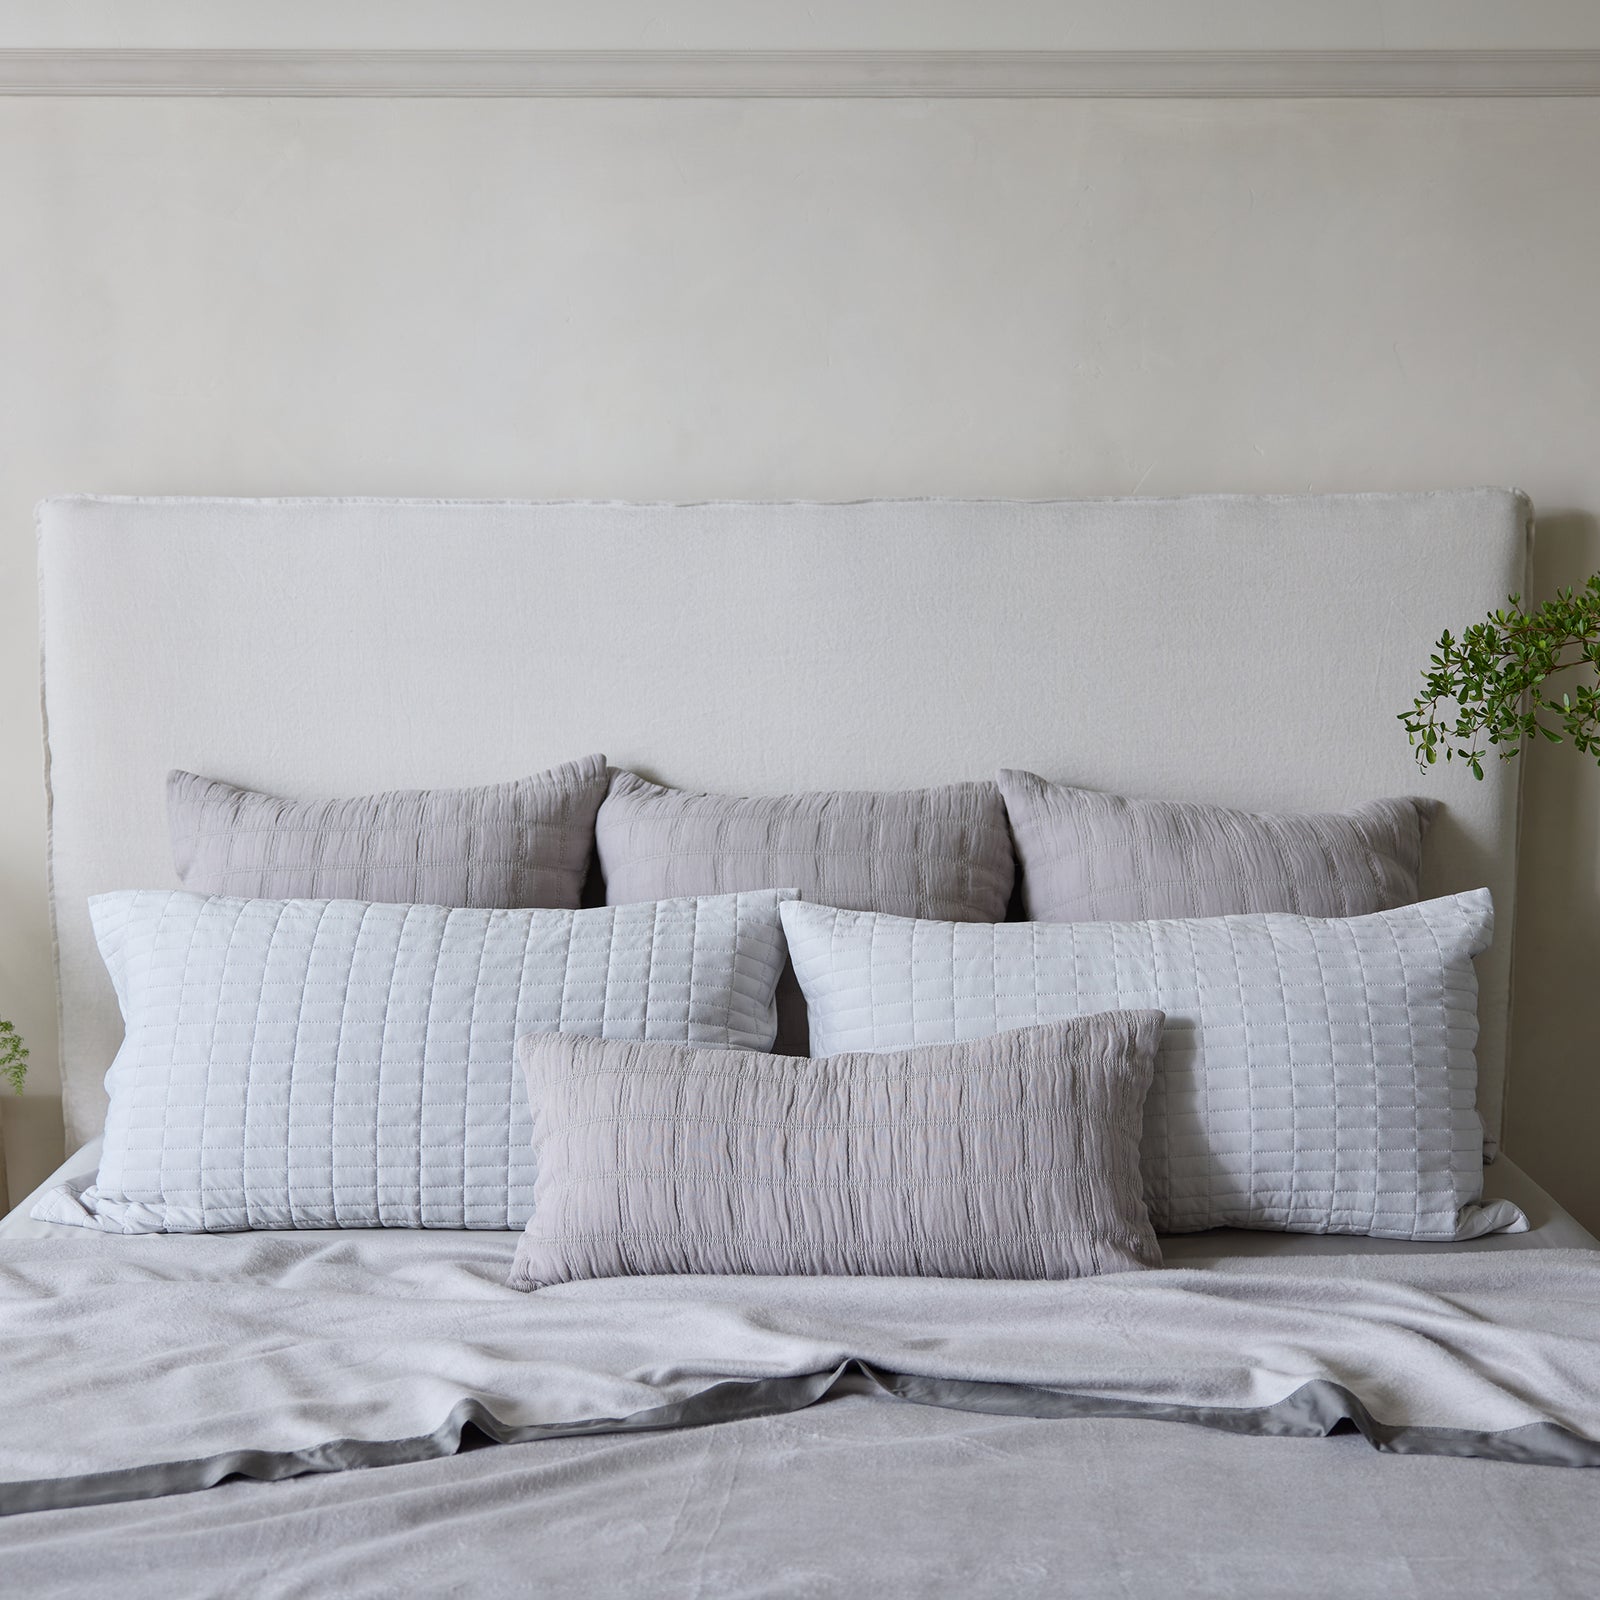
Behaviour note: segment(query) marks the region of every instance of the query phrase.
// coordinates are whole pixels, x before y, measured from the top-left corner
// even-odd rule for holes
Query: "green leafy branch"
[[[1519,595],[1509,597],[1509,608],[1496,611],[1455,638],[1445,631],[1424,673],[1424,689],[1411,710],[1398,714],[1421,766],[1461,759],[1479,780],[1490,749],[1503,761],[1516,757],[1524,742],[1539,737],[1556,744],[1566,742],[1600,762],[1600,574],[1594,574],[1580,592],[1567,588],[1533,612],[1523,609]],[[1550,678],[1573,671],[1581,678],[1558,694],[1545,686]]]
[[[13,1024],[0,1018],[0,1077],[6,1078],[18,1093],[22,1092],[26,1075],[29,1052]]]

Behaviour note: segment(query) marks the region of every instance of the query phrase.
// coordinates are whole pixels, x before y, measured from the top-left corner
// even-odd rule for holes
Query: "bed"
[[[527,1350],[501,1284],[515,1242],[508,1234],[386,1230],[118,1238],[31,1220],[26,1202],[0,1225],[16,1393],[0,1564],[20,1593],[202,1593],[802,1593],[1588,1594],[1600,1584],[1600,1476],[1581,1465],[1600,1364],[1582,1331],[1600,1281],[1600,1245],[1502,1156],[1484,1183],[1527,1213],[1530,1229],[1451,1244],[1233,1230],[1167,1236],[1146,1299],[1173,1294],[1170,1334],[1238,1369],[1208,1400],[1070,1379],[1060,1323],[1069,1304],[1110,1316],[1095,1279],[1075,1301],[1017,1288],[781,1280],[622,1280],[554,1289]],[[1087,502],[648,506],[74,498],[46,503],[40,519],[51,824],[70,1176],[91,1171],[121,1019],[84,911],[90,894],[173,882],[161,786],[179,766],[294,796],[491,781],[596,747],[651,778],[739,792],[910,786],[979,776],[1019,760],[1093,788],[1269,809],[1334,807],[1422,789],[1446,802],[1428,844],[1423,891],[1493,890],[1498,934],[1480,962],[1479,1109],[1491,1154],[1501,1125],[1515,884],[1516,769],[1417,775],[1395,723],[1434,636],[1523,589],[1532,512],[1519,494],[1478,492]],[[1439,1367],[1410,1421],[1320,1389],[1295,1415],[1249,1387],[1322,1340],[1330,1316],[1348,1321],[1340,1361]],[[229,1338],[257,1370],[280,1370],[299,1416],[280,1438],[217,1430],[229,1379],[212,1358]],[[597,1353],[556,1404],[519,1391],[587,1338]],[[1282,1304],[1321,1322],[1286,1321],[1227,1355],[1238,1307]],[[1440,1435],[1460,1373],[1471,1370],[1484,1425]],[[359,1393],[327,1376],[354,1364],[369,1380]],[[451,1338],[475,1346],[477,1365],[451,1366]],[[27,1421],[53,1418],[56,1438],[23,1437]],[[445,1352],[423,1375],[406,1351]]]

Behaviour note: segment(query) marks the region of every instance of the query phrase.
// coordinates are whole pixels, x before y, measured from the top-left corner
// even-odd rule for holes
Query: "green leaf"
[[[1600,760],[1600,574],[1590,574],[1579,592],[1568,586],[1531,612],[1517,595],[1457,635],[1443,631],[1423,673],[1422,691],[1409,710],[1398,715],[1419,766],[1435,766],[1441,748],[1446,762],[1460,759],[1481,779],[1484,747],[1495,751],[1501,760],[1514,759],[1524,742],[1539,734],[1549,743],[1571,742],[1580,754]],[[1575,673],[1558,695],[1544,691],[1548,678]],[[1559,729],[1541,720],[1544,714],[1558,721]]]

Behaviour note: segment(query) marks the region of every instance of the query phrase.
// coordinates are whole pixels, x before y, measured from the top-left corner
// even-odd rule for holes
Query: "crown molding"
[[[283,96],[287,97],[1058,98],[1546,97],[1600,95],[1600,50],[1548,51],[801,51],[661,51],[633,52],[406,50],[0,49],[0,94],[52,96]]]

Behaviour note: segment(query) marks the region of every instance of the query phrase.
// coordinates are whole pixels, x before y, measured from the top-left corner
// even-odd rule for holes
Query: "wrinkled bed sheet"
[[[1231,1261],[1062,1282],[855,1278],[644,1277],[563,1284],[527,1295],[504,1287],[512,1238],[362,1230],[339,1234],[284,1233],[7,1242],[0,1251],[0,1349],[6,1352],[5,1428],[0,1431],[0,1512],[99,1503],[207,1487],[231,1473],[266,1479],[454,1454],[468,1425],[500,1441],[687,1426],[802,1408],[847,1385],[932,1405],[1037,1417],[1112,1415],[1169,1419],[1246,1433],[1319,1434],[1348,1422],[1382,1450],[1600,1467],[1600,1252],[1549,1250],[1517,1254]]]

